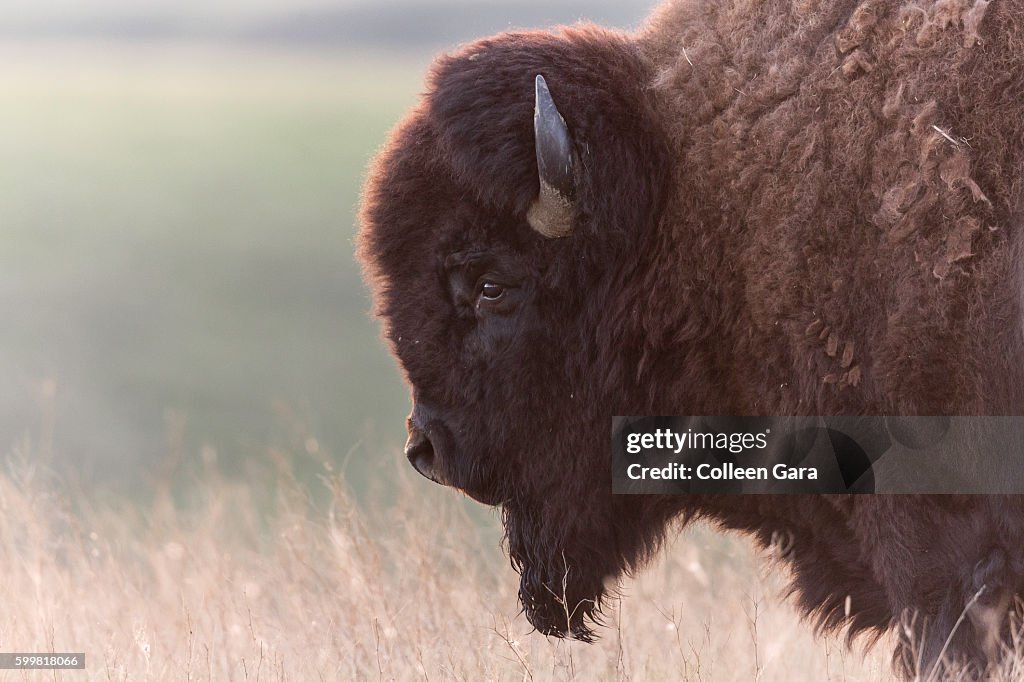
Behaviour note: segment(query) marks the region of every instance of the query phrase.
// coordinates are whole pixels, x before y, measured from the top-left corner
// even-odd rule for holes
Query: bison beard
[[[696,517],[745,534],[779,554],[792,571],[794,600],[822,628],[872,636],[898,629],[897,666],[907,677],[941,669],[942,657],[981,672],[1003,652],[1024,586],[1024,497],[612,496],[607,435],[612,415],[1024,415],[1024,248],[1024,0],[734,2],[667,1],[641,32],[625,36],[591,26],[487,38],[436,61],[423,100],[397,129],[371,169],[362,206],[359,250],[388,339],[413,390],[407,457],[420,473],[490,504],[502,504],[511,563],[520,572],[522,609],[541,633],[591,640],[607,591],[654,552],[666,530]]]
[[[616,566],[604,566],[610,559],[608,552],[600,549],[608,546],[604,538],[594,538],[590,541],[570,525],[552,524],[526,506],[506,505],[502,510],[509,552],[513,567],[520,573],[519,595],[524,613],[531,624],[541,633],[561,637],[569,635],[578,640],[593,642],[593,631],[588,625],[588,620],[594,621],[599,611],[604,589],[603,577],[617,575]]]
[[[678,512],[673,504],[652,508],[652,514],[661,514],[660,518],[638,518],[636,509],[612,503],[611,507],[597,499],[590,503],[579,495],[561,494],[532,503],[524,500],[506,503],[503,508],[503,519],[511,562],[521,577],[519,594],[524,614],[540,633],[561,637],[568,636],[591,643],[595,636],[590,624],[600,624],[601,608],[620,576],[640,566],[657,549],[667,524]]]

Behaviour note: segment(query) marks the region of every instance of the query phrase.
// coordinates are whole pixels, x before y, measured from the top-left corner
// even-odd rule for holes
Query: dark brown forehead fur
[[[361,213],[361,255],[372,277],[377,272],[390,272],[426,239],[437,240],[445,230],[445,216],[469,203],[491,224],[504,221],[500,233],[480,234],[489,241],[498,238],[520,248],[544,242],[525,224],[525,215],[538,190],[533,128],[534,80],[539,73],[545,77],[559,109],[569,126],[583,170],[578,200],[577,234],[601,234],[601,242],[637,238],[637,227],[654,214],[668,161],[659,163],[667,148],[642,87],[650,76],[634,45],[618,35],[590,25],[552,32],[511,33],[479,41],[436,61],[428,76],[426,92],[418,106],[400,124],[370,170]],[[461,230],[474,220],[457,221]]]

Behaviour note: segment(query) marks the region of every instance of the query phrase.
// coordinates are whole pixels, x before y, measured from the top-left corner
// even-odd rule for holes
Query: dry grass
[[[256,494],[253,487],[206,472],[188,504],[176,503],[164,492],[147,508],[68,493],[47,482],[39,469],[21,464],[0,477],[0,545],[4,559],[4,579],[0,585],[0,650],[82,651],[87,654],[87,670],[45,675],[45,679],[314,679],[533,680],[559,679],[814,680],[889,680],[886,643],[867,654],[812,635],[779,596],[785,579],[741,542],[700,527],[681,535],[655,566],[625,586],[625,595],[598,645],[549,640],[535,633],[518,613],[515,575],[498,547],[497,518],[483,525],[455,495],[401,474],[399,502],[379,507],[353,503],[341,477],[327,470],[323,479],[330,491],[328,510],[314,506],[282,465],[273,492]]]

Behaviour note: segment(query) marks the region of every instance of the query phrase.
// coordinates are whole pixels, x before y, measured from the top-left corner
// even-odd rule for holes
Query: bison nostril
[[[405,446],[405,454],[411,464],[421,475],[435,482],[440,482],[434,470],[435,453],[431,442],[425,433],[414,427],[410,427],[408,439]]]

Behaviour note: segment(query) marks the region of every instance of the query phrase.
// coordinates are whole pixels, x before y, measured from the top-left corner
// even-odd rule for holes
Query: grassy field
[[[653,568],[628,585],[598,645],[549,640],[535,633],[518,613],[516,576],[498,546],[497,518],[484,525],[469,516],[453,494],[394,469],[403,491],[398,502],[367,507],[354,502],[344,480],[328,466],[321,470],[332,500],[327,513],[316,510],[282,458],[272,477],[274,490],[259,491],[209,471],[196,481],[186,510],[160,493],[148,507],[62,494],[39,468],[18,466],[0,478],[0,544],[5,554],[4,582],[0,583],[0,648],[85,652],[88,679],[380,680],[889,680],[884,645],[866,658],[830,639],[816,639],[779,598],[783,576],[767,568],[744,544],[700,528],[685,534]],[[83,672],[62,672],[46,679],[82,680]]]
[[[0,476],[0,545],[4,553],[4,579],[0,585],[0,650],[75,652],[86,654],[86,670],[28,675],[0,671],[0,679],[111,680],[636,680],[861,682],[891,680],[888,636],[869,650],[813,634],[782,599],[787,573],[741,540],[698,524],[677,536],[650,568],[622,583],[622,597],[611,604],[601,641],[593,645],[543,638],[518,614],[517,577],[501,550],[498,517],[481,524],[454,493],[418,479],[396,460],[390,475],[401,493],[393,499],[356,502],[346,481],[328,458],[306,455],[318,469],[330,504],[314,505],[307,488],[294,478],[287,453],[264,462],[258,485],[223,477],[214,466],[197,476],[184,503],[158,488],[151,504],[99,498],[66,488],[25,452],[17,452]],[[1024,672],[1024,642],[1020,640],[1017,653],[986,680],[1016,682]],[[919,682],[973,679],[959,674],[941,678],[923,670]]]

